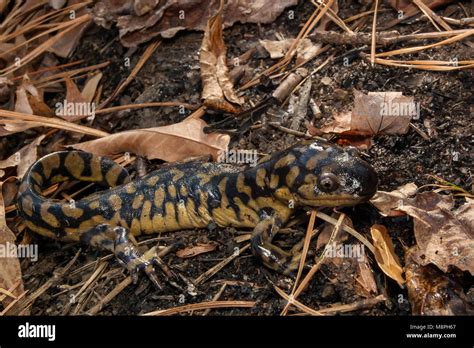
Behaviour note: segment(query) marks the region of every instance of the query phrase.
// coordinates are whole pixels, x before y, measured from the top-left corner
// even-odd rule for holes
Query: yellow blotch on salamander
[[[228,178],[224,177],[219,183],[218,186],[221,196],[220,207],[215,207],[217,208],[212,209],[212,216],[214,221],[219,225],[225,225],[227,221],[227,223],[234,225],[238,223],[238,219],[235,211],[230,207],[228,198],[225,192],[226,187]]]
[[[132,204],[132,208],[135,209],[135,210],[140,208],[143,204],[144,195],[142,194],[140,194],[134,197]]]
[[[278,187],[279,183],[279,177],[277,175],[273,174],[271,175],[270,184],[270,188],[272,189],[276,189]]]
[[[122,168],[118,166],[114,166],[108,170],[105,176],[105,180],[106,180],[109,186],[114,187],[116,186],[119,176],[122,171]]]
[[[85,166],[84,160],[81,157],[78,152],[71,152],[66,156],[65,160],[64,165],[71,175],[77,179],[80,179],[84,170]]]
[[[155,175],[156,176],[153,176],[147,179],[146,184],[151,187],[154,187],[157,183],[159,181],[159,177]]]
[[[176,198],[176,189],[174,185],[169,185],[167,189],[169,194],[173,200],[174,199]]]
[[[181,185],[179,188],[180,195],[184,197],[188,196],[188,191],[186,186],[185,185]]]
[[[161,209],[162,207],[165,196],[164,188],[161,186],[155,190],[154,197],[154,203],[155,207]]]
[[[69,217],[76,218],[76,219],[82,216],[84,212],[83,209],[67,205],[63,205],[62,207],[62,211],[64,214],[65,215]]]
[[[130,232],[134,235],[139,235],[141,231],[140,225],[140,221],[136,218],[133,218],[132,223],[131,221]]]
[[[81,179],[85,180],[87,179],[95,182],[99,182],[103,180],[101,168],[101,160],[99,157],[93,156],[90,162],[89,163],[91,171],[91,174],[89,178],[86,177]]]
[[[42,184],[43,186],[43,178],[40,174],[36,172],[32,172],[31,175],[33,179],[37,184],[41,186]]]
[[[173,203],[174,202],[167,202],[165,203],[164,224],[166,229],[173,230],[174,230],[180,227],[179,226],[178,221],[176,221],[175,211],[175,207]]]
[[[43,174],[46,179],[50,178],[51,174],[53,169],[59,168],[60,164],[60,157],[57,155],[51,155],[45,161],[43,165]]]
[[[135,193],[137,189],[135,184],[134,183],[130,183],[125,186],[125,191],[129,194],[133,194]]]
[[[239,173],[237,177],[237,188],[238,192],[247,194],[251,199],[252,195],[252,191],[251,187],[247,186],[244,181],[245,177],[246,176],[242,173]],[[225,192],[225,185],[222,189],[221,187],[221,192]]]
[[[98,200],[94,200],[96,201],[93,201],[88,205],[90,209],[98,209],[100,206],[100,201]]]
[[[274,166],[275,169],[282,168],[291,165],[296,159],[296,157],[292,154],[288,154],[277,161]]]
[[[257,185],[262,188],[265,186],[266,169],[264,168],[259,168],[257,171],[255,180]]]
[[[152,219],[150,218],[150,214],[152,205],[151,201],[146,200],[143,204],[143,206],[141,212],[140,221],[141,231],[146,234],[148,233],[152,233],[153,232],[153,228]]]
[[[113,207],[111,208],[116,211],[121,209],[122,205],[122,200],[118,195],[114,194],[113,194],[109,196],[108,200],[109,204]]]
[[[59,228],[60,226],[60,224],[56,217],[47,210],[51,207],[50,206],[49,204],[42,204],[41,207],[40,211],[41,217],[42,220],[51,226],[55,228]]]
[[[172,178],[172,181],[176,182],[177,181],[183,177],[184,176],[184,172],[180,170],[175,170],[177,169],[173,170],[170,172],[174,174]]]
[[[296,178],[300,172],[300,169],[296,166],[292,166],[289,171],[286,177],[286,182],[288,187],[292,187],[294,182]]]

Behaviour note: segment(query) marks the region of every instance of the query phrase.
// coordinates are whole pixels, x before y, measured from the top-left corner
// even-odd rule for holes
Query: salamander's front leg
[[[281,221],[275,216],[268,216],[257,224],[253,232],[251,240],[251,247],[253,255],[259,259],[265,266],[284,274],[289,274],[298,268],[302,253],[297,250],[292,250],[292,252],[287,252],[272,244],[272,240],[279,230],[281,226]]]
[[[81,239],[85,243],[95,247],[113,252],[119,263],[129,271],[134,284],[138,281],[138,272],[144,271],[155,286],[161,290],[162,286],[159,281],[155,272],[154,266],[167,267],[160,262],[155,252],[146,252],[142,254],[135,245],[130,238],[129,231],[123,227],[119,226],[115,227],[105,224],[101,224],[83,235]]]

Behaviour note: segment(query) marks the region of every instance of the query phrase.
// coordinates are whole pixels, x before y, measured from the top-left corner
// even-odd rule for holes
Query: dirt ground
[[[419,186],[434,182],[426,174],[436,175],[469,191],[473,189],[472,177],[473,131],[473,70],[442,72],[414,70],[377,65],[373,66],[355,55],[348,66],[334,61],[314,75],[311,96],[322,110],[321,124],[336,111],[349,110],[352,104],[352,89],[363,91],[400,91],[421,103],[421,118],[412,122],[430,136],[426,140],[412,128],[403,136],[375,136],[373,147],[367,152],[367,160],[378,170],[380,181],[379,190],[390,191],[403,184],[413,182]],[[274,291],[273,284],[289,293],[293,284],[292,278],[268,271],[253,258],[248,249],[207,281],[195,288],[186,288],[186,280],[195,279],[246,243],[236,243],[235,237],[248,231],[217,228],[212,230],[182,231],[159,236],[159,244],[166,246],[178,242],[185,246],[211,242],[217,243],[217,250],[187,259],[178,258],[174,251],[164,257],[164,262],[183,277],[177,282],[185,289],[179,289],[165,282],[163,291],[157,291],[145,276],[140,277],[138,284],[128,286],[97,314],[102,315],[131,315],[193,303],[212,300],[223,284],[227,284],[219,299],[257,301],[253,308],[213,309],[210,315],[278,315],[286,302]],[[81,288],[74,285],[90,277],[97,265],[92,262],[106,255],[78,244],[66,244],[33,236],[39,244],[39,262],[21,261],[26,289],[33,293],[80,250],[79,257],[71,269],[58,283],[37,299],[32,308],[32,315],[84,314],[125,278],[126,274],[115,260],[109,260],[101,277],[89,292],[85,303],[77,304],[72,296]],[[173,100],[199,104],[201,89],[198,53],[202,39],[202,32],[181,32],[174,38],[163,42],[148,61],[135,80],[119,97],[121,103]],[[339,264],[325,263],[299,299],[312,308],[321,308],[336,304],[350,304],[373,296],[364,291],[354,279],[356,268],[348,259]],[[108,60],[112,63],[103,70],[105,84],[104,95],[108,95],[131,72],[122,65],[126,52],[117,39],[117,31],[94,26],[87,33],[71,60],[85,59],[85,63],[90,65]],[[230,59],[246,52],[259,39],[274,39],[277,31],[285,37],[295,37],[314,7],[307,2],[294,8],[296,19],[290,21],[284,13],[270,25],[238,24],[223,31]],[[125,111],[97,117],[94,126],[111,132],[171,124],[183,120],[191,111],[180,114],[175,107]],[[414,245],[413,222],[408,218],[383,218],[369,203],[343,210],[353,221],[356,230],[366,235],[374,223],[386,225],[402,261],[403,247]],[[385,276],[369,255],[378,289],[389,299],[369,308],[350,312],[354,315],[410,315],[410,305],[399,298],[407,298],[407,291]],[[287,145],[288,134],[265,124],[231,140],[230,148],[255,149],[261,154],[268,154]],[[414,59],[468,59],[473,49],[461,41],[446,47],[422,51],[407,57]],[[301,221],[292,227],[293,233],[283,234],[276,239],[281,246],[290,247],[304,237],[308,219],[303,213]],[[431,31],[429,21],[398,25],[391,29],[411,34],[417,30]],[[340,1],[340,18],[346,18],[361,11],[359,2]],[[257,71],[274,63],[270,58],[259,58],[257,54],[248,64]],[[266,93],[254,88],[246,90],[246,99],[257,103]],[[20,146],[26,136],[18,135],[15,142],[3,144],[5,151],[11,152]],[[329,56],[327,52],[305,66],[310,72]],[[379,24],[394,17],[394,10],[380,13]],[[308,259],[312,265],[315,257],[321,253],[312,243]],[[347,52],[348,46],[337,46],[333,52],[337,57]],[[133,66],[144,51],[142,46],[131,57]],[[158,166],[160,161],[146,162],[148,171]],[[208,117],[209,122],[219,119],[217,115]],[[308,111],[307,122],[315,117]],[[128,171],[137,174],[133,164]],[[300,131],[306,131],[302,123]]]

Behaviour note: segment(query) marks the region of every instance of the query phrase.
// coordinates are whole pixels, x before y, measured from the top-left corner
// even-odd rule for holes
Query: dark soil
[[[412,128],[403,136],[375,136],[373,147],[367,152],[369,160],[379,172],[380,190],[389,191],[405,183],[414,182],[419,186],[434,182],[427,175],[437,175],[467,190],[472,191],[473,110],[472,95],[473,77],[471,69],[448,72],[435,72],[371,65],[355,55],[347,67],[340,62],[332,63],[314,75],[311,96],[322,109],[322,120],[328,119],[334,111],[349,110],[352,105],[352,89],[363,91],[400,91],[421,103],[421,118],[412,122],[430,137],[426,140]],[[165,282],[163,291],[157,291],[145,276],[141,276],[138,283],[127,287],[97,314],[104,315],[120,315],[135,314],[211,300],[226,281],[226,287],[219,300],[256,300],[255,308],[211,310],[212,315],[278,315],[286,302],[273,290],[275,284],[288,293],[292,289],[293,279],[267,270],[255,260],[248,250],[195,289],[179,290]],[[116,104],[164,101],[199,102],[201,90],[198,54],[203,34],[199,32],[182,32],[172,39],[163,41],[136,78],[117,100]],[[39,262],[22,262],[26,290],[33,292],[52,277],[54,271],[63,266],[82,248],[79,258],[68,273],[54,286],[36,300],[31,309],[33,315],[73,314],[77,304],[73,303],[69,311],[65,310],[81,286],[73,286],[91,277],[94,267],[78,272],[74,271],[106,255],[77,245],[70,245],[32,236],[39,244]],[[218,243],[217,250],[188,259],[179,258],[172,251],[163,260],[177,273],[189,280],[195,279],[246,243],[237,243],[234,238],[246,231],[218,228],[213,230],[181,231],[160,236],[159,244],[165,246],[178,242],[185,246],[212,241]],[[333,304],[348,304],[371,297],[353,278],[358,269],[349,259],[337,264],[326,262],[300,297],[301,302],[313,308],[327,307]],[[112,63],[103,70],[106,97],[131,71],[122,64],[127,51],[119,44],[116,31],[94,27],[89,31],[71,60],[85,59],[85,63],[90,65],[108,60]],[[253,43],[261,39],[274,39],[277,31],[286,37],[295,37],[313,8],[309,2],[302,2],[295,10],[296,20],[289,20],[284,13],[271,25],[236,25],[224,31],[229,58],[236,57],[247,51]],[[179,112],[178,108],[167,108],[134,110],[98,116],[93,127],[115,132],[122,130],[173,124],[182,120],[192,111]],[[412,220],[405,218],[383,218],[368,204],[342,210],[351,217],[356,230],[366,235],[374,222],[387,226],[403,263],[403,246],[414,245]],[[407,298],[407,292],[382,273],[374,260],[370,259],[379,291],[387,296],[388,300],[370,308],[353,312],[360,315],[410,315],[410,305],[399,298]],[[246,149],[257,149],[260,154],[267,154],[287,146],[288,134],[264,124],[242,135],[233,138],[230,147]],[[85,306],[76,313],[84,314],[123,280],[126,274],[115,260],[110,260],[104,272],[105,276],[95,283]],[[423,51],[410,57],[414,59],[467,59],[473,50],[462,41],[449,46]],[[304,237],[308,218],[303,214],[303,221],[293,226],[294,233],[280,235],[277,240],[283,246],[290,247]],[[411,33],[417,30],[432,31],[428,21],[411,24],[400,24],[393,28],[403,33]],[[350,1],[340,1],[341,17],[346,18],[361,11],[360,4]],[[257,72],[273,64],[272,60],[255,56],[248,64]],[[254,88],[246,91],[246,100],[256,103],[266,94]],[[329,56],[327,52],[305,66],[310,72]],[[384,23],[396,15],[395,11],[387,11],[380,14],[379,23]],[[130,56],[133,66],[145,50],[142,46]],[[322,252],[312,245],[308,261],[312,266],[315,256]],[[338,57],[353,47],[337,46],[333,52]],[[18,135],[18,141],[9,146],[9,152],[21,146],[24,137]],[[159,161],[147,162],[149,171],[159,165]],[[329,84],[320,83],[323,77],[331,78]],[[307,122],[313,121],[314,116],[308,111]],[[209,116],[209,121],[218,120],[222,116]],[[370,31],[370,19],[364,31]],[[181,278],[178,283],[185,288],[185,283]],[[307,131],[302,123],[300,131]],[[137,172],[132,164],[131,173]],[[62,138],[68,135],[60,131]]]

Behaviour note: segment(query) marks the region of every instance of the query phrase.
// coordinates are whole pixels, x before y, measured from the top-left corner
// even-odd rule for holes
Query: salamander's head
[[[294,146],[276,157],[271,172],[269,187],[274,191],[274,195],[278,198],[287,201],[291,200],[298,205],[335,207],[336,206],[349,206],[367,201],[376,193],[378,182],[377,174],[374,169],[367,163],[358,157],[356,151],[346,149],[322,140],[309,140]]]

